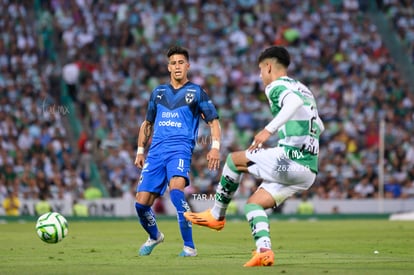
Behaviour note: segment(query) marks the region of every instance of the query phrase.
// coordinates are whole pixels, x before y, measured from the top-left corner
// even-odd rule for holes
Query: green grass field
[[[38,239],[34,229],[35,221],[29,221],[22,223],[17,221],[0,224],[0,274],[183,274],[407,274],[414,274],[414,222],[392,222],[385,220],[332,220],[310,221],[271,221],[271,234],[276,263],[273,267],[245,268],[241,266],[250,258],[254,244],[246,221],[229,221],[223,231],[218,232],[195,225],[193,232],[199,254],[196,258],[178,258],[182,245],[176,220],[159,220],[159,226],[166,236],[165,242],[159,245],[150,256],[142,257],[137,256],[137,250],[147,237],[136,220],[73,221],[69,216],[69,236],[59,244],[47,244]]]

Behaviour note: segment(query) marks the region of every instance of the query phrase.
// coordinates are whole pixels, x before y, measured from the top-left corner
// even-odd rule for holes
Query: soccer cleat
[[[188,212],[184,212],[184,216],[186,219],[194,224],[211,228],[216,230],[219,231],[224,227],[225,223],[225,219],[223,220],[216,220],[212,215],[210,209],[207,209],[206,211],[198,213]]]
[[[244,267],[265,266],[272,266],[274,263],[274,255],[273,251],[269,249],[265,250],[261,249],[261,252],[257,252],[255,251],[253,252],[253,256],[249,261],[244,264]]]
[[[150,238],[143,244],[139,250],[139,255],[141,256],[145,256],[150,255],[153,249],[160,243],[164,241],[164,234],[160,232],[160,234],[156,241]]]
[[[182,251],[179,255],[179,256],[184,257],[193,257],[197,256],[197,250],[195,248],[187,247],[189,246],[184,246],[183,250]]]

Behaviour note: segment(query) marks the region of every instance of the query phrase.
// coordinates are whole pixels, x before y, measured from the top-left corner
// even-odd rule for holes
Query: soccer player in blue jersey
[[[156,198],[162,196],[168,186],[171,200],[176,209],[179,226],[184,244],[183,251],[178,255],[186,257],[198,255],[192,237],[192,224],[185,219],[183,213],[190,210],[184,194],[184,188],[189,185],[189,177],[192,154],[198,133],[199,121],[201,117],[211,128],[211,148],[207,155],[208,168],[213,171],[220,167],[220,154],[219,150],[221,133],[220,126],[216,109],[206,92],[198,85],[189,81],[187,74],[190,67],[188,50],[182,47],[174,46],[167,51],[168,63],[168,70],[170,74],[170,83],[158,86],[153,91],[149,100],[146,118],[139,130],[137,155],[135,161],[135,165],[142,170],[140,179],[137,188],[135,208],[141,224],[149,236],[147,241],[139,248],[139,255],[150,255],[155,246],[164,241],[164,235],[159,231],[154,213],[151,208]],[[145,148],[150,144],[149,150],[146,159],[144,154]]]

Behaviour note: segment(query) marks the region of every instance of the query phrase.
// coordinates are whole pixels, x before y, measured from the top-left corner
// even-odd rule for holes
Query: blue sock
[[[139,204],[137,201],[135,204],[136,211],[139,219],[142,226],[148,234],[149,234],[150,238],[155,240],[158,238],[159,232],[156,221],[155,215],[150,206]]]
[[[170,198],[175,207],[177,211],[177,218],[182,238],[184,242],[184,246],[189,246],[187,247],[195,248],[195,247],[192,236],[192,224],[184,218],[184,212],[189,211],[189,207],[188,204],[185,199],[183,191],[176,189],[174,189],[170,191]]]

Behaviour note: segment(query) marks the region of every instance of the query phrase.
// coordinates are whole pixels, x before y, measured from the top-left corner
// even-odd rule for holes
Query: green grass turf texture
[[[243,264],[250,259],[254,244],[247,221],[228,221],[221,233],[197,225],[193,227],[194,237],[199,255],[191,258],[178,257],[182,244],[176,220],[159,220],[159,227],[165,235],[165,242],[156,247],[150,256],[137,256],[137,250],[147,237],[137,220],[72,221],[69,216],[69,235],[59,244],[44,244],[37,236],[34,229],[35,221],[19,222],[11,222],[0,224],[0,274],[164,274],[414,274],[414,222],[402,222],[383,220],[329,220],[309,221],[305,220],[289,221],[271,221],[271,234],[276,263],[271,267],[243,268]],[[380,251],[375,255],[374,250]]]

